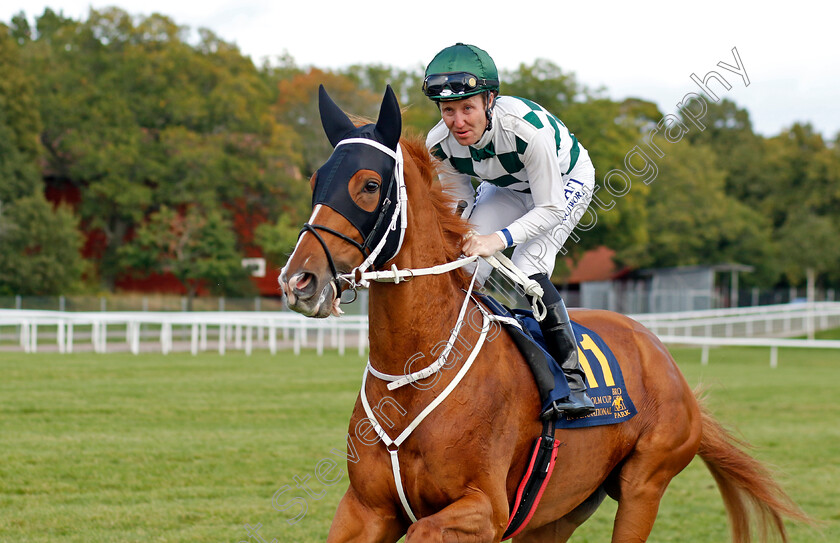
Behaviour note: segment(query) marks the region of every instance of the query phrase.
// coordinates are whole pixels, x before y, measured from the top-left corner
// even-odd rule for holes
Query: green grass
[[[249,357],[234,352],[220,355],[40,354],[0,353],[0,542],[237,542],[249,539],[243,525],[262,524],[260,535],[268,542],[323,542],[336,505],[347,484],[342,460],[332,449],[343,450],[348,418],[359,386],[364,360],[354,355],[271,355],[259,352]],[[709,366],[700,366],[700,349],[680,349],[673,351],[691,385],[706,384],[710,409],[740,436],[756,446],[752,454],[774,467],[780,482],[808,513],[825,522],[821,532],[791,524],[792,542],[840,541],[840,401],[840,352],[780,349],[778,369],[769,369],[769,349],[712,349]],[[718,490],[702,463],[694,461],[669,487],[650,541],[728,542],[728,526]],[[575,543],[608,541],[615,505],[610,499],[571,539]],[[306,501],[307,513],[294,525],[287,521],[302,511],[296,505],[280,511],[272,507],[272,495],[287,486],[276,502],[278,508],[297,496]],[[334,485],[318,483],[316,471],[335,461],[339,464],[329,477],[343,476]],[[308,485],[311,496],[294,485]]]

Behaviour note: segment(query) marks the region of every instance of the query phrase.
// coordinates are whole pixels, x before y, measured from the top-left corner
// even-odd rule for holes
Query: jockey
[[[438,105],[442,119],[428,134],[426,145],[443,164],[440,178],[445,190],[456,197],[463,216],[475,226],[476,234],[465,240],[462,250],[466,256],[488,256],[515,245],[512,261],[543,288],[547,317],[539,323],[550,352],[562,368],[571,390],[570,395],[552,403],[541,415],[542,419],[553,418],[562,413],[581,417],[594,411],[594,406],[586,391],[585,375],[579,363],[576,343],[565,304],[550,279],[557,254],[591,201],[595,179],[594,168],[586,150],[559,119],[534,102],[522,98],[499,95],[499,76],[494,62],[485,51],[472,45],[458,43],[439,52],[426,67],[423,92]],[[489,276],[491,268],[483,261],[476,279],[482,282]],[[474,176],[480,181],[476,197],[471,180]]]

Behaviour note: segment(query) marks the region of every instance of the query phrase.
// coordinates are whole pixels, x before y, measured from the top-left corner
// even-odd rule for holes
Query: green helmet
[[[485,51],[475,46],[461,43],[457,43],[440,51],[432,60],[426,68],[423,90],[427,97],[435,101],[457,100],[487,91],[499,91],[499,78],[497,69],[493,60]]]

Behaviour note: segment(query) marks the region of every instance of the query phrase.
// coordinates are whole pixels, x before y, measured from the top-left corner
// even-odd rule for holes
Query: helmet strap
[[[492,129],[492,119],[493,109],[495,106],[495,93],[492,91],[485,91],[485,105],[486,103],[485,113],[487,121],[485,132]]]

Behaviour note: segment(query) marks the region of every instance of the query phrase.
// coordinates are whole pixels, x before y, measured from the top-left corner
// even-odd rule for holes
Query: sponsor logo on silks
[[[581,202],[585,194],[582,190],[570,188],[571,183],[576,183],[582,188],[584,188],[584,184],[577,180],[571,178],[564,188],[564,193],[566,200],[566,205],[564,211],[564,221],[568,219],[577,205]]]

